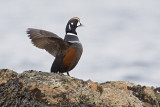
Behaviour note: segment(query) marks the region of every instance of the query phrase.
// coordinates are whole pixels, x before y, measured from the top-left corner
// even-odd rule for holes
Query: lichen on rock
[[[24,73],[19,74],[11,70],[5,69],[1,69],[0,72],[0,106],[5,107],[12,106],[16,106],[16,107],[20,106],[22,107],[26,106],[30,107],[34,106],[41,107],[95,107],[99,106],[112,107],[159,107],[160,101],[160,88],[156,88],[144,86],[136,85],[132,83],[125,81],[115,81],[111,82],[101,83],[94,82],[90,80],[86,81],[61,74],[50,73],[32,70],[23,72]]]

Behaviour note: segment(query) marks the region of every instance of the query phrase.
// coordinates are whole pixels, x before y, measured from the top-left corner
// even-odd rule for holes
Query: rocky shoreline
[[[0,69],[0,107],[160,107],[160,87],[155,88],[146,86],[136,85],[127,81],[111,81],[103,83],[94,82],[90,80],[86,81],[61,74],[50,73],[32,70],[22,72],[24,73],[19,74],[12,70],[6,69]]]

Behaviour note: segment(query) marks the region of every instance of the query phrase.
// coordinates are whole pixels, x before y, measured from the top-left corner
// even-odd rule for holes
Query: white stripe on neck
[[[75,43],[82,43],[79,41],[68,41],[66,42]]]
[[[72,33],[67,33],[67,35],[69,35],[78,36],[76,34]]]

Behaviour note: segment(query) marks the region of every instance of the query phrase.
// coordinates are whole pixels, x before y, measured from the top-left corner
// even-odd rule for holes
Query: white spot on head
[[[80,26],[81,24],[79,20],[78,21],[77,26]]]
[[[71,27],[69,23],[69,28],[71,31]]]
[[[73,25],[73,22],[70,24]]]

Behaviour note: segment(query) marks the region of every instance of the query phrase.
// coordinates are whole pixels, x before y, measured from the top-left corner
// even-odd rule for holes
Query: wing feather
[[[41,49],[45,49],[47,51],[52,55],[56,57],[58,55],[59,51],[63,52],[64,51],[69,47],[69,43],[64,41],[64,40],[55,34],[51,32],[43,30],[30,28],[27,31],[27,33],[33,44],[37,47]]]

